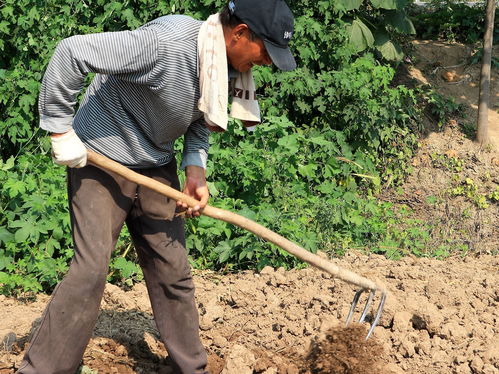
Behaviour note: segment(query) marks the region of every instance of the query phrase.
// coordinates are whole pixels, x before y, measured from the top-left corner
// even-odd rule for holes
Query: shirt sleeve
[[[209,144],[209,137],[210,131],[204,124],[204,118],[191,124],[184,136],[184,148],[181,166],[182,170],[187,166],[193,165],[201,167],[205,169],[207,164]]]
[[[117,75],[122,79],[139,84],[150,84],[153,69],[158,59],[158,38],[155,31],[151,29],[143,28],[134,31],[112,32],[73,36],[62,40],[58,45],[49,63],[43,79],[39,99],[40,127],[45,130],[59,133],[67,131],[71,128],[77,96],[83,87],[86,74],[90,72],[96,73]]]

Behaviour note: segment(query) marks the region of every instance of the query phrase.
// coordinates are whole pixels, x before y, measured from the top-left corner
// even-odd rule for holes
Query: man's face
[[[230,37],[227,41],[227,57],[229,62],[233,68],[240,72],[247,72],[255,65],[268,65],[272,63],[262,39],[256,37],[251,40],[251,34],[248,26],[244,24],[241,24],[233,28],[230,33]]]

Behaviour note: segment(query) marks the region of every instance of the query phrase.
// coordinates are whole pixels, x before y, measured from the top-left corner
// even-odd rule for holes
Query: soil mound
[[[309,373],[318,373],[328,374],[332,373],[343,374],[368,374],[377,373],[382,370],[382,365],[379,358],[380,354],[383,350],[382,346],[374,339],[365,340],[367,332],[365,325],[355,325],[347,327],[337,327],[329,329],[325,334],[325,338],[318,340],[313,340],[311,344],[311,349],[305,361],[309,369]]]
[[[399,261],[391,261],[381,256],[350,253],[340,259],[332,259],[335,263],[383,284],[390,290],[380,323],[367,343],[365,326],[347,330],[342,329],[356,288],[314,269],[292,270],[266,268],[260,274],[250,271],[224,275],[211,272],[195,272],[196,293],[200,316],[202,341],[208,350],[211,374],[278,373],[289,374],[330,373],[439,374],[499,374],[499,257],[487,255],[448,258],[444,261],[408,256]],[[111,284],[106,287],[101,313],[83,361],[84,373],[165,374],[174,372],[155,328],[145,286],[139,283],[127,292]],[[12,374],[20,361],[34,322],[38,317],[49,299],[42,295],[37,301],[28,303],[3,297],[0,301],[0,330],[4,344],[0,352],[0,374]],[[361,300],[356,315],[357,319],[362,307]]]

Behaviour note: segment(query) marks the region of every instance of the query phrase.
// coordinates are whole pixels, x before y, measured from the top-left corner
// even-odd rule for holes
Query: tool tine
[[[373,321],[371,326],[366,337],[366,340],[369,339],[369,338],[374,330],[380,319],[383,309],[387,294],[384,291],[381,295],[381,298],[380,303],[378,307],[374,321]]]
[[[375,294],[375,291],[371,290],[369,294],[369,296],[361,316],[359,320],[359,324],[360,323],[364,322],[366,316],[369,310],[373,299]]]
[[[350,323],[352,319],[354,312],[355,309],[361,295],[365,290],[366,289],[362,289],[358,291],[355,293],[347,318],[346,322],[346,326],[348,326]]]

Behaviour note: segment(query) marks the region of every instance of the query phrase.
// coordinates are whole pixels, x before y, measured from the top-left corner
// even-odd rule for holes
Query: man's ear
[[[232,29],[232,34],[235,39],[238,40],[247,32],[249,32],[249,28],[247,24],[241,23],[243,24],[239,24]]]

